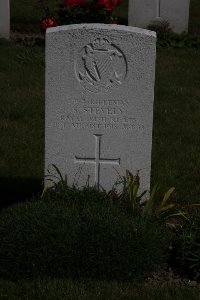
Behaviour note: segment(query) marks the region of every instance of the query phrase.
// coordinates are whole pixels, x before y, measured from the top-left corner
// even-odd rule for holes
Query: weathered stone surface
[[[189,12],[190,0],[129,0],[129,26],[134,26],[138,27],[145,28],[152,22],[156,20],[166,20],[169,22],[170,26],[174,32],[180,33],[184,31],[187,32],[188,28]]]
[[[8,39],[9,39],[10,33],[10,4],[9,0],[0,0],[0,38],[2,37]]]
[[[149,189],[150,180],[153,112],[155,63],[156,49],[156,38],[155,33],[145,30],[124,26],[97,24],[83,24],[81,25],[71,25],[48,29],[46,37],[46,136],[45,157],[46,171],[49,164],[56,164],[63,175],[67,174],[70,184],[75,183],[83,187],[88,181],[90,185],[96,185],[107,190],[111,189],[116,180],[128,169],[134,173],[140,170],[141,182],[141,189]]]

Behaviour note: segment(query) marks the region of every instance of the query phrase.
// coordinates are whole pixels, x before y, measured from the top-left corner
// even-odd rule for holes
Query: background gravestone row
[[[190,4],[190,0],[129,0],[128,21],[128,25],[131,26],[143,28],[147,28],[149,24],[155,21],[168,21],[171,29],[175,32],[179,33],[188,31],[189,11]],[[10,36],[10,0],[0,0],[0,36],[8,39]]]

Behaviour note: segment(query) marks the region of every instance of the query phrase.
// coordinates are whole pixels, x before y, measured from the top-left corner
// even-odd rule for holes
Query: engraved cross
[[[98,134],[94,134],[95,140],[95,157],[91,158],[86,158],[88,157],[83,158],[75,156],[75,163],[87,163],[94,164],[95,166],[95,184],[99,189],[100,177],[100,165],[103,164],[120,165],[120,158],[115,159],[101,158],[101,139],[102,135]]]
[[[157,0],[157,18],[160,18],[161,16],[161,0]]]

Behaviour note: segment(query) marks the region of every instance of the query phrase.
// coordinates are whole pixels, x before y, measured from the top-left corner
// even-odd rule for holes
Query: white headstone
[[[10,4],[9,0],[0,0],[0,38],[2,37],[8,39],[9,39],[10,35]]]
[[[139,169],[141,180],[141,189],[149,189],[150,183],[152,135],[154,91],[154,82],[156,47],[156,34],[146,30],[125,26],[98,24],[84,24],[80,25],[71,25],[48,29],[46,36],[46,111],[45,156],[46,172],[49,164],[55,164],[63,175],[67,174],[69,183],[84,187],[88,181],[91,186],[96,185],[107,190],[111,189],[120,175],[124,175],[127,169],[135,174]]]
[[[129,26],[134,26],[143,28],[147,28],[150,23],[156,20],[161,20],[159,21],[165,20],[169,22],[171,29],[175,32],[180,33],[188,30],[189,12],[190,0],[129,0]]]

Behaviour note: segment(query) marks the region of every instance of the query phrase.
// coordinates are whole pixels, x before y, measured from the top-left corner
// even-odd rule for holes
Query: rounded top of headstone
[[[81,30],[91,30],[89,31],[96,30],[110,30],[118,32],[128,32],[133,33],[140,34],[153,37],[156,38],[156,32],[145,29],[143,29],[135,27],[122,25],[110,24],[105,24],[91,23],[89,24],[76,24],[68,25],[53,27],[47,29],[46,34],[48,34],[60,32],[64,31]]]

